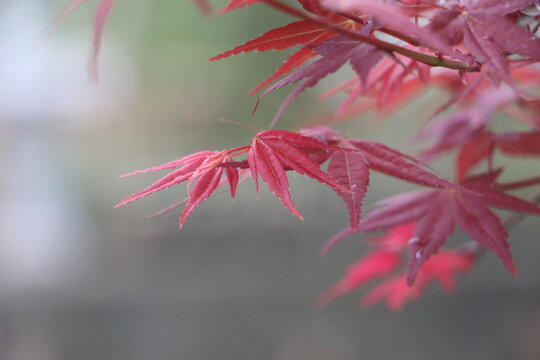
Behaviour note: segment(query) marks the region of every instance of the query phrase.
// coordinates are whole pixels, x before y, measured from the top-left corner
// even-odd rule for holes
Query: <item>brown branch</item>
[[[284,4],[276,0],[262,0],[262,2],[283,12],[301,19],[307,20],[326,28],[334,32],[356,40],[359,40],[391,53],[397,53],[431,66],[436,67],[442,67],[467,72],[477,72],[481,70],[478,65],[474,66],[470,66],[462,62],[446,59],[439,56],[434,56],[426,54],[378,39],[374,37],[366,36],[361,34],[341,27],[337,25],[322,19],[318,19],[304,13],[294,8]]]

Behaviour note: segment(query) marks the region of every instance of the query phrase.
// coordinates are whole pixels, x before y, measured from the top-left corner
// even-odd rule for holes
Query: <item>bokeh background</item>
[[[312,299],[340,278],[346,266],[366,252],[361,238],[346,240],[321,259],[317,253],[327,239],[347,224],[346,209],[329,189],[300,176],[291,176],[293,196],[306,221],[297,221],[265,187],[258,201],[250,180],[241,186],[235,202],[218,193],[199,207],[180,232],[177,211],[149,220],[145,216],[185,197],[183,185],[116,210],[112,208],[119,200],[156,180],[156,173],[121,179],[118,175],[204,149],[220,149],[248,143],[253,131],[218,121],[221,117],[265,128],[288,89],[266,97],[254,118],[249,118],[256,99],[246,93],[283,61],[284,54],[248,54],[210,64],[206,59],[291,19],[259,6],[207,19],[188,0],[117,1],[107,27],[100,65],[101,78],[97,85],[88,80],[86,67],[90,44],[93,3],[80,8],[38,52],[32,49],[41,32],[66,2],[58,0],[1,0],[0,9],[0,358],[5,360],[292,359],[540,359],[540,227],[537,219],[527,219],[511,232],[512,249],[521,275],[514,280],[492,253],[484,256],[469,275],[459,277],[459,291],[448,297],[434,284],[420,300],[393,314],[380,305],[365,312],[356,305],[362,291],[317,310]],[[432,91],[383,122],[371,111],[338,128],[348,134],[379,140],[408,151],[408,140],[442,96]],[[299,97],[288,110],[278,126],[289,129],[309,117],[332,110],[340,99],[320,103],[315,100],[321,91],[347,77],[346,69]],[[367,202],[413,187],[374,175]],[[514,165],[518,171],[531,171],[531,162]],[[438,170],[448,173],[444,160]],[[214,1],[219,9],[226,1]]]

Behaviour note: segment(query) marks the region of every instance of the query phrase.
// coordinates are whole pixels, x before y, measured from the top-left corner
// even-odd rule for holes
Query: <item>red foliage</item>
[[[407,276],[404,272],[405,263],[402,259],[402,253],[406,251],[408,245],[413,237],[417,227],[416,223],[408,223],[391,229],[383,236],[370,238],[370,244],[374,249],[347,269],[345,276],[336,284],[317,297],[316,302],[319,306],[324,305],[340,296],[357,290],[374,280],[386,277],[381,283],[370,290],[361,300],[361,306],[369,307],[385,299],[389,309],[395,311],[400,310],[407,301],[417,299],[432,280],[438,281],[445,292],[452,292],[456,287],[454,273],[469,271],[475,261],[477,254],[474,249],[446,250],[440,251],[426,262],[417,275],[415,283],[407,286]]]
[[[429,122],[419,130],[415,140],[431,140],[431,144],[412,157],[382,144],[364,139],[349,139],[326,127],[304,129],[297,133],[283,130],[262,131],[255,135],[250,145],[219,151],[202,151],[145,171],[172,170],[168,175],[118,204],[123,205],[176,184],[188,181],[188,199],[180,220],[181,226],[193,210],[217,188],[228,183],[233,197],[242,171],[252,177],[258,191],[259,175],[293,215],[302,218],[291,199],[287,171],[298,172],[329,186],[345,202],[349,215],[349,226],[329,241],[323,253],[342,238],[361,232],[386,230],[388,234],[370,243],[375,249],[351,267],[343,280],[318,298],[322,304],[339,295],[355,290],[371,280],[398,272],[370,291],[361,302],[368,306],[385,299],[391,309],[399,309],[408,300],[417,298],[429,282],[436,279],[447,292],[455,287],[453,273],[468,271],[480,251],[441,249],[453,232],[456,223],[475,243],[475,249],[487,249],[497,254],[512,275],[518,273],[507,242],[508,235],[503,223],[491,208],[540,215],[540,207],[511,195],[508,191],[540,183],[539,175],[505,184],[498,181],[504,168],[495,166],[494,152],[514,157],[540,156],[540,100],[534,96],[540,83],[540,42],[538,35],[538,0],[452,0],[444,1],[302,0],[295,6],[276,0],[231,0],[222,13],[256,3],[267,5],[294,17],[295,21],[267,32],[244,44],[209,59],[218,60],[243,52],[277,50],[299,47],[274,74],[253,89],[254,93],[269,85],[259,98],[274,90],[293,84],[298,84],[282,104],[270,126],[274,125],[297,95],[349,63],[355,76],[323,97],[346,91],[346,100],[337,112],[322,117],[327,124],[348,119],[376,105],[382,114],[395,109],[428,88],[439,88],[450,95],[434,113],[422,115]],[[369,172],[374,171],[428,188],[405,194],[400,194],[379,202],[373,210],[361,218],[362,205],[369,183]],[[114,0],[100,0],[96,11],[92,64],[97,59],[104,24]],[[445,180],[424,164],[448,154],[455,156],[455,181]],[[495,132],[492,119],[501,113],[519,122],[515,130]],[[63,19],[86,1],[73,0],[50,28],[54,29]],[[206,12],[210,11],[209,0],[194,0]],[[408,270],[404,270],[403,253],[409,254]],[[474,169],[486,164],[486,170],[473,174]],[[328,171],[320,167],[328,161]]]

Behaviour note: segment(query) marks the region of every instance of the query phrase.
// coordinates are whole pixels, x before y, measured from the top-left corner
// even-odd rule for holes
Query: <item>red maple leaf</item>
[[[327,172],[349,191],[334,188],[349,210],[350,227],[353,231],[357,229],[359,224],[362,204],[369,182],[369,169],[374,170],[399,179],[425,186],[440,188],[456,188],[456,186],[443,178],[423,168],[423,164],[407,155],[376,142],[364,140],[355,140],[342,138],[334,132],[322,131],[318,135],[326,138],[325,142],[340,145],[330,156],[330,163]],[[347,148],[351,151],[342,151]]]
[[[313,22],[305,20],[291,23],[279,28],[273,29],[250,41],[233,49],[211,58],[210,61],[216,61],[236,54],[254,51],[282,50],[301,45],[311,44],[310,45],[319,43],[328,38],[337,35],[326,28]],[[348,19],[346,22],[350,22]]]
[[[91,53],[89,59],[89,75],[92,80],[97,81],[98,77],[98,61],[100,53],[104,28],[108,17],[115,0],[99,0],[94,15],[94,29]],[[71,0],[64,8],[56,18],[47,28],[43,33],[39,42],[42,43],[47,40],[62,23],[74,12],[83,5],[93,0]]]
[[[447,41],[436,35],[430,30],[418,26],[415,20],[418,14],[414,12],[412,17],[406,12],[407,6],[401,7],[399,3],[395,4],[369,0],[357,1],[345,1],[325,0],[321,2],[332,10],[350,12],[360,15],[369,16],[377,23],[395,31],[400,34],[406,34],[414,38],[418,41],[417,45],[433,49],[443,55],[449,56],[467,62],[471,62],[465,55],[455,50],[449,45]],[[416,7],[413,4],[412,8]]]
[[[499,219],[488,207],[494,207],[516,212],[526,212],[540,216],[540,209],[533,204],[510,195],[494,190],[492,185],[500,172],[488,173],[464,179],[461,183],[461,188],[455,189],[424,190],[400,195],[380,202],[378,207],[361,220],[359,228],[362,232],[388,228],[413,221],[418,223],[414,237],[410,240],[409,251],[411,258],[407,283],[412,284],[422,264],[443,245],[445,241],[453,232],[455,223],[476,242],[498,255],[508,269],[511,274],[516,275],[517,271],[512,259],[507,241],[508,235]]]
[[[469,271],[476,258],[476,253],[466,248],[460,250],[442,250],[425,262],[417,276],[416,282],[410,286],[407,285],[406,274],[401,274],[385,279],[366,294],[362,299],[361,304],[366,307],[370,307],[376,303],[386,299],[388,308],[394,311],[401,309],[407,301],[417,299],[432,280],[439,282],[445,292],[454,291],[456,286],[454,276],[454,272],[465,272]],[[318,296],[315,301],[317,305],[323,306],[338,297],[357,290],[363,287],[368,283],[372,281],[402,270],[404,265],[402,254],[407,248],[408,243],[415,233],[416,223],[409,223],[392,228],[381,236],[368,238],[368,244],[375,249],[348,267],[343,278],[337,283]]]
[[[328,173],[333,177],[341,184],[355,192],[351,194],[347,192],[336,191],[346,205],[350,215],[350,228],[357,229],[359,224],[362,204],[369,184],[369,170],[362,154],[351,152],[336,151],[332,153],[328,169]]]
[[[227,6],[223,9],[218,12],[223,13],[235,10],[245,6],[251,5],[258,2],[263,1],[261,0],[231,0]]]
[[[322,79],[338,70],[344,65],[349,62],[356,73],[364,85],[367,81],[368,74],[371,70],[384,56],[384,52],[374,46],[362,42],[342,35],[336,37],[332,37],[318,44],[312,48],[314,52],[321,56],[318,60],[298,70],[275,83],[263,92],[258,101],[267,94],[282,87],[303,81],[285,100],[272,121],[271,126],[275,124],[288,105],[301,93],[306,89],[314,86]],[[373,29],[373,25],[368,25],[361,28],[360,33],[368,36]]]
[[[479,135],[483,133],[497,111],[508,104],[518,99],[517,94],[511,89],[507,87],[501,87],[497,89],[491,89],[483,91],[460,110],[455,112],[436,123],[422,129],[417,136],[418,139],[424,139],[430,137],[436,138],[434,144],[420,154],[425,159],[431,159],[450,150],[457,148],[467,143]]]
[[[324,305],[341,295],[357,290],[368,282],[391,273],[399,267],[401,263],[401,253],[414,231],[415,223],[410,223],[393,228],[382,236],[371,238],[369,244],[375,249],[347,268],[346,274],[338,283],[317,297],[316,302],[319,305]]]
[[[465,250],[442,250],[427,261],[418,274],[416,282],[411,286],[407,285],[406,274],[397,275],[384,281],[369,291],[361,300],[361,305],[366,308],[386,299],[388,309],[392,311],[398,311],[409,301],[418,299],[430,282],[435,281],[439,282],[444,291],[448,293],[454,291],[456,287],[454,276],[456,272],[468,272],[476,260],[476,253]]]
[[[266,86],[278,79],[282,76],[289,73],[300,66],[306,62],[310,59],[317,56],[316,52],[309,48],[304,46],[294,53],[287,58],[284,62],[273,74],[257,85],[248,93],[251,95],[253,95],[261,90]]]
[[[146,196],[184,182],[188,182],[188,196],[187,204],[180,218],[180,227],[182,227],[190,214],[201,202],[208,198],[211,194],[218,186],[222,177],[223,169],[220,165],[225,162],[232,161],[230,149],[219,152],[215,151],[204,151],[189,155],[177,160],[166,163],[161,165],[130,173],[123,176],[128,176],[153,171],[158,171],[168,169],[176,169],[171,172],[148,187],[128,197],[115,206],[118,207],[125,205]],[[238,182],[238,170],[234,168],[226,168],[225,172],[228,180],[232,197],[234,198],[235,193]],[[190,187],[193,182],[194,184],[193,188]]]
[[[496,148],[503,153],[512,156],[536,156],[540,155],[540,131],[521,132],[495,133],[487,131],[479,134],[467,142],[460,148],[456,159],[456,163],[458,178],[461,179],[476,165],[486,158],[490,160]]]
[[[202,13],[206,15],[210,15],[212,11],[212,7],[209,0],[192,0],[197,6]]]
[[[363,286],[368,282],[389,274],[395,270],[399,265],[401,261],[401,256],[398,252],[390,251],[380,250],[371,252],[357,261],[357,262],[349,266],[344,277],[336,284],[318,296],[315,301],[318,306],[323,306],[338,297],[356,290]]]
[[[540,40],[533,34],[510,19],[506,16],[531,6],[536,0],[509,0],[504,2],[489,0],[461,1],[455,0],[447,1],[442,5],[445,9],[438,10],[433,15],[432,20],[427,28],[442,37],[451,45],[455,45],[463,41],[469,50],[475,57],[479,61],[487,66],[487,72],[495,83],[500,78],[506,82],[512,83],[506,58],[507,54],[518,54],[536,60],[540,60]]]
[[[284,130],[270,130],[258,133],[254,136],[251,145],[220,151],[202,151],[162,165],[134,172],[125,176],[168,169],[175,169],[148,187],[128,197],[119,203],[117,207],[122,206],[151,194],[184,182],[188,182],[188,196],[187,204],[180,218],[180,227],[184,224],[193,209],[210,196],[217,187],[226,184],[220,179],[225,171],[233,199],[239,180],[238,168],[242,169],[249,168],[258,193],[259,189],[259,174],[268,187],[284,204],[287,209],[297,217],[303,218],[292,202],[289,190],[289,184],[286,172],[293,170],[301,174],[306,175],[340,192],[353,194],[352,190],[341,184],[327,173],[320,169],[320,163],[327,159],[331,151],[348,151],[338,147],[326,144],[317,140],[312,137]],[[247,160],[235,161],[233,157],[248,153]],[[326,136],[322,130],[312,131],[313,135]]]
[[[258,192],[258,176],[260,175],[267,184],[270,190],[275,193],[289,211],[296,216],[302,219],[302,215],[298,211],[292,202],[289,190],[289,184],[285,172],[287,167],[299,173],[310,177],[339,191],[351,194],[351,190],[345,187],[325,172],[321,170],[318,164],[300,148],[309,148],[317,150],[329,150],[334,148],[309,137],[288,131],[278,130],[269,130],[255,135],[252,142],[248,157],[249,166]]]

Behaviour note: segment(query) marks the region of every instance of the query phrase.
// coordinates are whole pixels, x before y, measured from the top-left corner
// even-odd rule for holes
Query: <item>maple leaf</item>
[[[316,46],[312,50],[322,57],[314,62],[298,70],[279,81],[275,83],[263,92],[258,101],[267,94],[275,90],[298,82],[303,80],[305,81],[295,88],[282,104],[272,121],[271,126],[275,124],[288,105],[302,92],[306,89],[314,86],[323,78],[335,72],[348,62],[350,61],[351,65],[360,78],[365,82],[370,69],[383,57],[384,52],[371,45],[340,35],[329,39]],[[365,26],[360,31],[369,32],[369,27]]]
[[[445,2],[442,6],[446,8],[439,10],[433,14],[433,21],[428,25],[427,29],[439,34],[452,45],[456,45],[463,40],[465,44],[478,61],[486,65],[488,74],[496,84],[499,77],[508,83],[512,83],[506,58],[506,54],[518,54],[536,60],[540,60],[540,40],[532,33],[521,27],[505,16],[531,6],[536,0],[508,0],[503,2],[497,1],[469,1],[455,0]]]
[[[346,188],[351,189],[354,193],[350,193],[341,191],[337,191],[338,196],[340,196],[348,208],[350,216],[350,228],[357,229],[359,224],[362,204],[369,182],[369,171],[362,154],[358,153],[340,151],[336,151],[332,153],[328,169],[328,173]]]
[[[361,299],[361,306],[368,308],[385,299],[389,310],[394,311],[398,311],[409,301],[418,299],[427,286],[434,280],[438,282],[446,293],[454,291],[456,286],[454,276],[455,272],[468,272],[476,260],[476,254],[465,250],[445,250],[439,252],[426,262],[420,271],[417,280],[412,286],[408,286],[406,281],[407,275],[401,274],[388,279],[383,282],[372,289]]]
[[[89,58],[89,75],[92,80],[97,81],[98,77],[98,62],[101,46],[104,28],[108,17],[115,0],[99,0],[97,6],[94,17],[93,37],[91,54]],[[71,0],[64,8],[55,19],[47,28],[43,33],[40,39],[39,43],[45,42],[66,19],[79,8],[92,0]]]
[[[377,106],[381,109],[386,105],[390,103],[394,109],[401,103],[405,102],[417,92],[420,88],[428,83],[430,78],[430,66],[417,61],[399,55],[395,55],[391,58],[386,58],[378,64],[372,67],[368,77],[367,73],[351,86],[355,86],[350,90],[347,98],[336,112],[336,115],[342,115],[353,103],[360,95],[366,95],[377,98]]]
[[[433,145],[421,153],[422,158],[427,159],[432,159],[436,156],[463,145],[470,141],[485,131],[486,127],[491,121],[493,116],[498,109],[508,104],[517,99],[517,94],[511,89],[507,87],[501,87],[496,89],[485,90],[478,95],[470,105],[454,113],[432,125],[424,128],[418,133],[417,138],[422,139],[429,137],[435,137],[436,139]]]
[[[368,308],[385,299],[386,297],[387,307],[390,311],[397,311],[401,310],[407,301],[418,299],[425,287],[425,282],[420,282],[420,281],[412,286],[407,286],[406,279],[406,275],[398,275],[383,282],[375,287],[362,298],[361,303],[363,307]]]
[[[536,156],[540,155],[540,131],[523,132],[494,133],[487,131],[479,134],[470,140],[461,147],[456,158],[456,163],[458,174],[458,178],[462,179],[473,167],[486,158],[491,158],[495,150],[498,149],[503,153],[512,156]]]
[[[209,0],[192,0],[203,14],[208,16],[211,15],[212,9],[212,7]]]
[[[381,114],[387,115],[409,101],[420,93],[430,80],[431,67],[418,61],[396,54],[392,58],[386,57],[371,69],[365,82],[357,76],[321,94],[320,99],[324,100],[342,91],[348,92],[347,98],[337,110],[310,120],[319,123],[334,123],[348,120],[373,108],[377,108]],[[435,81],[440,82],[440,76],[436,75]],[[364,97],[358,100],[361,94]]]
[[[493,135],[489,132],[485,132],[478,135],[462,146],[456,158],[457,175],[458,179],[463,179],[473,167],[479,163],[484,159],[492,156],[494,149]]]
[[[258,178],[259,174],[267,184],[269,188],[282,202],[291,213],[301,219],[304,219],[292,202],[289,190],[289,183],[285,172],[287,167],[301,174],[306,175],[320,182],[329,186],[335,190],[351,194],[351,190],[343,186],[328,174],[320,169],[319,165],[300,148],[309,148],[321,150],[329,150],[333,148],[310,137],[283,130],[270,130],[263,132],[257,133],[253,139],[248,156],[249,167],[258,193],[259,189]]]
[[[419,185],[440,188],[459,188],[457,186],[443,178],[423,168],[424,164],[409,156],[379,143],[373,141],[343,138],[337,132],[325,127],[316,127],[303,130],[304,133],[316,138],[324,143],[333,145],[323,149],[328,150],[333,150],[330,155],[330,162],[327,173],[350,191],[334,188],[349,210],[350,227],[353,231],[357,229],[359,223],[362,203],[369,184],[369,169],[374,170],[402,180],[408,181]],[[315,158],[318,160],[327,159],[317,154]]]
[[[317,297],[316,302],[319,305],[324,305],[341,295],[357,290],[368,282],[375,279],[389,274],[400,266],[401,262],[401,256],[400,252],[404,249],[414,230],[415,223],[395,227],[381,236],[370,238],[368,244],[375,249],[347,268],[346,275],[339,282]]]
[[[458,187],[445,179],[422,168],[423,163],[411,157],[396,150],[376,142],[365,140],[349,140],[354,149],[358,150],[362,153],[369,168],[396,178],[421,185],[430,187],[455,189]]]
[[[213,167],[213,168],[200,174],[193,187],[189,192],[189,200],[180,217],[179,222],[181,228],[190,214],[201,202],[208,198],[217,187],[220,181],[223,171],[223,167]]]
[[[123,176],[129,176],[149,172],[170,169],[175,169],[148,187],[130,196],[118,203],[115,207],[119,207],[125,205],[141,198],[175,185],[188,181],[188,192],[189,196],[180,218],[180,227],[182,227],[188,217],[195,208],[203,201],[209,197],[214,190],[219,186],[223,171],[222,163],[232,161],[229,150],[225,150],[220,152],[214,151],[202,151],[158,166],[136,171]],[[226,168],[225,172],[230,186],[231,196],[234,198],[235,193],[238,182],[238,170],[233,168]],[[192,189],[189,188],[194,181],[195,183]]]
[[[360,259],[355,263],[349,266],[344,277],[336,284],[318,296],[314,302],[319,306],[323,306],[340,296],[358,289],[368,282],[389,274],[397,268],[401,261],[401,257],[399,253],[392,251],[379,250],[370,253]]]
[[[454,189],[458,187],[445,179],[424,169],[422,163],[407,155],[379,143],[365,140],[355,140],[341,138],[332,133],[325,133],[340,146],[338,151],[333,152],[330,156],[331,161],[327,172],[348,189],[353,190],[353,193],[343,191],[339,189],[335,189],[337,193],[343,200],[349,211],[350,227],[353,232],[357,230],[359,225],[362,204],[369,182],[369,169],[374,170],[399,179],[425,186]],[[332,244],[338,242],[342,237],[341,235],[331,240]],[[328,245],[323,252],[327,251],[332,245]],[[342,148],[353,150],[343,152]]]
[[[510,155],[517,155],[521,156],[534,155],[540,155],[540,131],[536,130],[535,131],[525,132],[521,132],[503,133],[495,134],[493,140],[496,146],[504,153]]]
[[[508,155],[520,156],[537,155],[540,151],[538,144],[539,137],[537,129],[527,132],[512,132],[496,134],[488,130],[488,126],[497,111],[506,111],[518,105],[520,111],[527,110],[535,114],[534,101],[524,101],[520,99],[514,90],[508,87],[501,87],[495,90],[477,82],[471,85],[474,89],[465,88],[464,90],[469,92],[465,95],[462,90],[458,90],[458,97],[468,96],[466,104],[449,116],[438,122],[423,128],[416,137],[420,139],[432,136],[436,138],[435,142],[425,150],[420,153],[420,157],[424,159],[432,159],[454,149],[460,149],[456,158],[457,179],[461,179],[466,176],[469,171],[483,160],[487,158],[491,160],[494,150],[498,148],[502,152]],[[530,118],[525,114],[520,121],[530,126],[535,124],[535,120]]]
[[[105,24],[115,0],[102,0],[99,1],[94,20],[94,27],[93,46],[90,61],[89,67],[90,71],[90,75],[94,80],[98,80],[98,67],[97,63],[99,58],[101,47],[103,32]]]
[[[457,250],[443,250],[426,261],[417,276],[416,282],[411,287],[407,285],[406,274],[399,274],[383,280],[363,297],[361,303],[365,307],[370,307],[386,298],[388,308],[393,311],[400,310],[407,301],[419,298],[421,294],[429,283],[434,280],[438,282],[446,293],[455,290],[456,285],[454,277],[455,272],[466,272],[470,270],[477,256],[476,252],[468,248]],[[389,275],[403,268],[402,255],[415,232],[417,223],[408,223],[392,228],[382,235],[368,238],[367,243],[373,250],[353,264],[347,268],[345,275],[341,280],[318,296],[315,301],[316,305],[323,306],[338,297],[357,290],[363,287],[369,282]]]
[[[212,61],[219,60],[236,54],[254,51],[282,50],[299,45],[310,44],[315,44],[335,35],[327,29],[318,24],[305,20],[291,23],[285,26],[271,30],[252,40],[231,50],[225,52],[208,60]]]
[[[461,183],[462,188],[450,189],[424,190],[406,194],[402,194],[379,203],[379,207],[362,219],[358,228],[362,231],[371,231],[383,228],[387,228],[414,221],[418,223],[414,237],[410,240],[409,251],[411,258],[407,280],[409,284],[413,283],[418,272],[423,263],[443,245],[447,237],[452,234],[455,223],[476,242],[498,255],[512,275],[516,275],[517,271],[512,259],[507,241],[508,235],[499,219],[488,207],[494,207],[516,212],[526,212],[540,216],[540,208],[533,204],[510,195],[494,190],[491,186],[500,172],[490,173],[464,179]]]
[[[449,0],[435,6],[427,4],[418,11],[414,11],[415,7],[365,0],[359,1],[337,0],[327,0],[322,3],[334,10],[347,11],[355,11],[371,16],[384,26],[401,34],[406,34],[417,39],[419,45],[426,46],[445,55],[455,58],[470,64],[471,59],[467,60],[464,55],[452,48],[463,42],[476,61],[486,65],[486,72],[494,83],[501,79],[510,84],[514,85],[510,76],[507,55],[516,54],[535,60],[540,60],[540,40],[534,35],[534,31],[530,31],[520,26],[508,16],[535,4],[535,0],[483,1]],[[410,19],[416,19],[418,16],[425,16],[429,21],[425,27],[419,27]],[[433,9],[437,10],[430,14]],[[423,10],[426,14],[421,15]]]
[[[317,56],[316,52],[309,48],[304,46],[297,51],[290,55],[284,62],[273,74],[257,85],[248,93],[251,95],[253,95],[261,90],[266,86],[278,79],[282,76],[289,73],[293,70],[297,68],[306,62],[310,59]]]
[[[231,0],[227,6],[223,9],[218,12],[222,13],[229,12],[240,8],[246,6],[262,1],[263,0]]]
[[[438,36],[434,35],[430,30],[419,26],[398,6],[389,3],[367,0],[356,1],[344,0],[326,0],[321,2],[329,8],[338,11],[352,12],[363,15],[368,15],[380,26],[384,26],[401,34],[406,34],[415,38],[419,41],[418,45],[428,47],[434,49],[442,54],[467,62],[471,62],[466,56],[455,50],[445,41]]]
[[[338,34],[329,31],[326,27],[311,21],[304,20],[292,23],[280,28],[273,29],[254,39],[229,51],[211,58],[210,61],[213,61],[225,58],[229,56],[244,52],[255,51],[281,50],[300,45],[305,45],[289,56],[282,66],[277,69],[275,73],[259,84],[249,92],[250,96],[256,93],[269,84],[298,67],[317,55],[311,48]],[[334,16],[331,20],[336,21],[339,26],[355,28],[356,24],[349,20]]]
[[[321,5],[319,0],[297,0],[303,7],[306,10],[312,13],[320,16],[324,16],[328,15],[328,10],[324,9]]]

